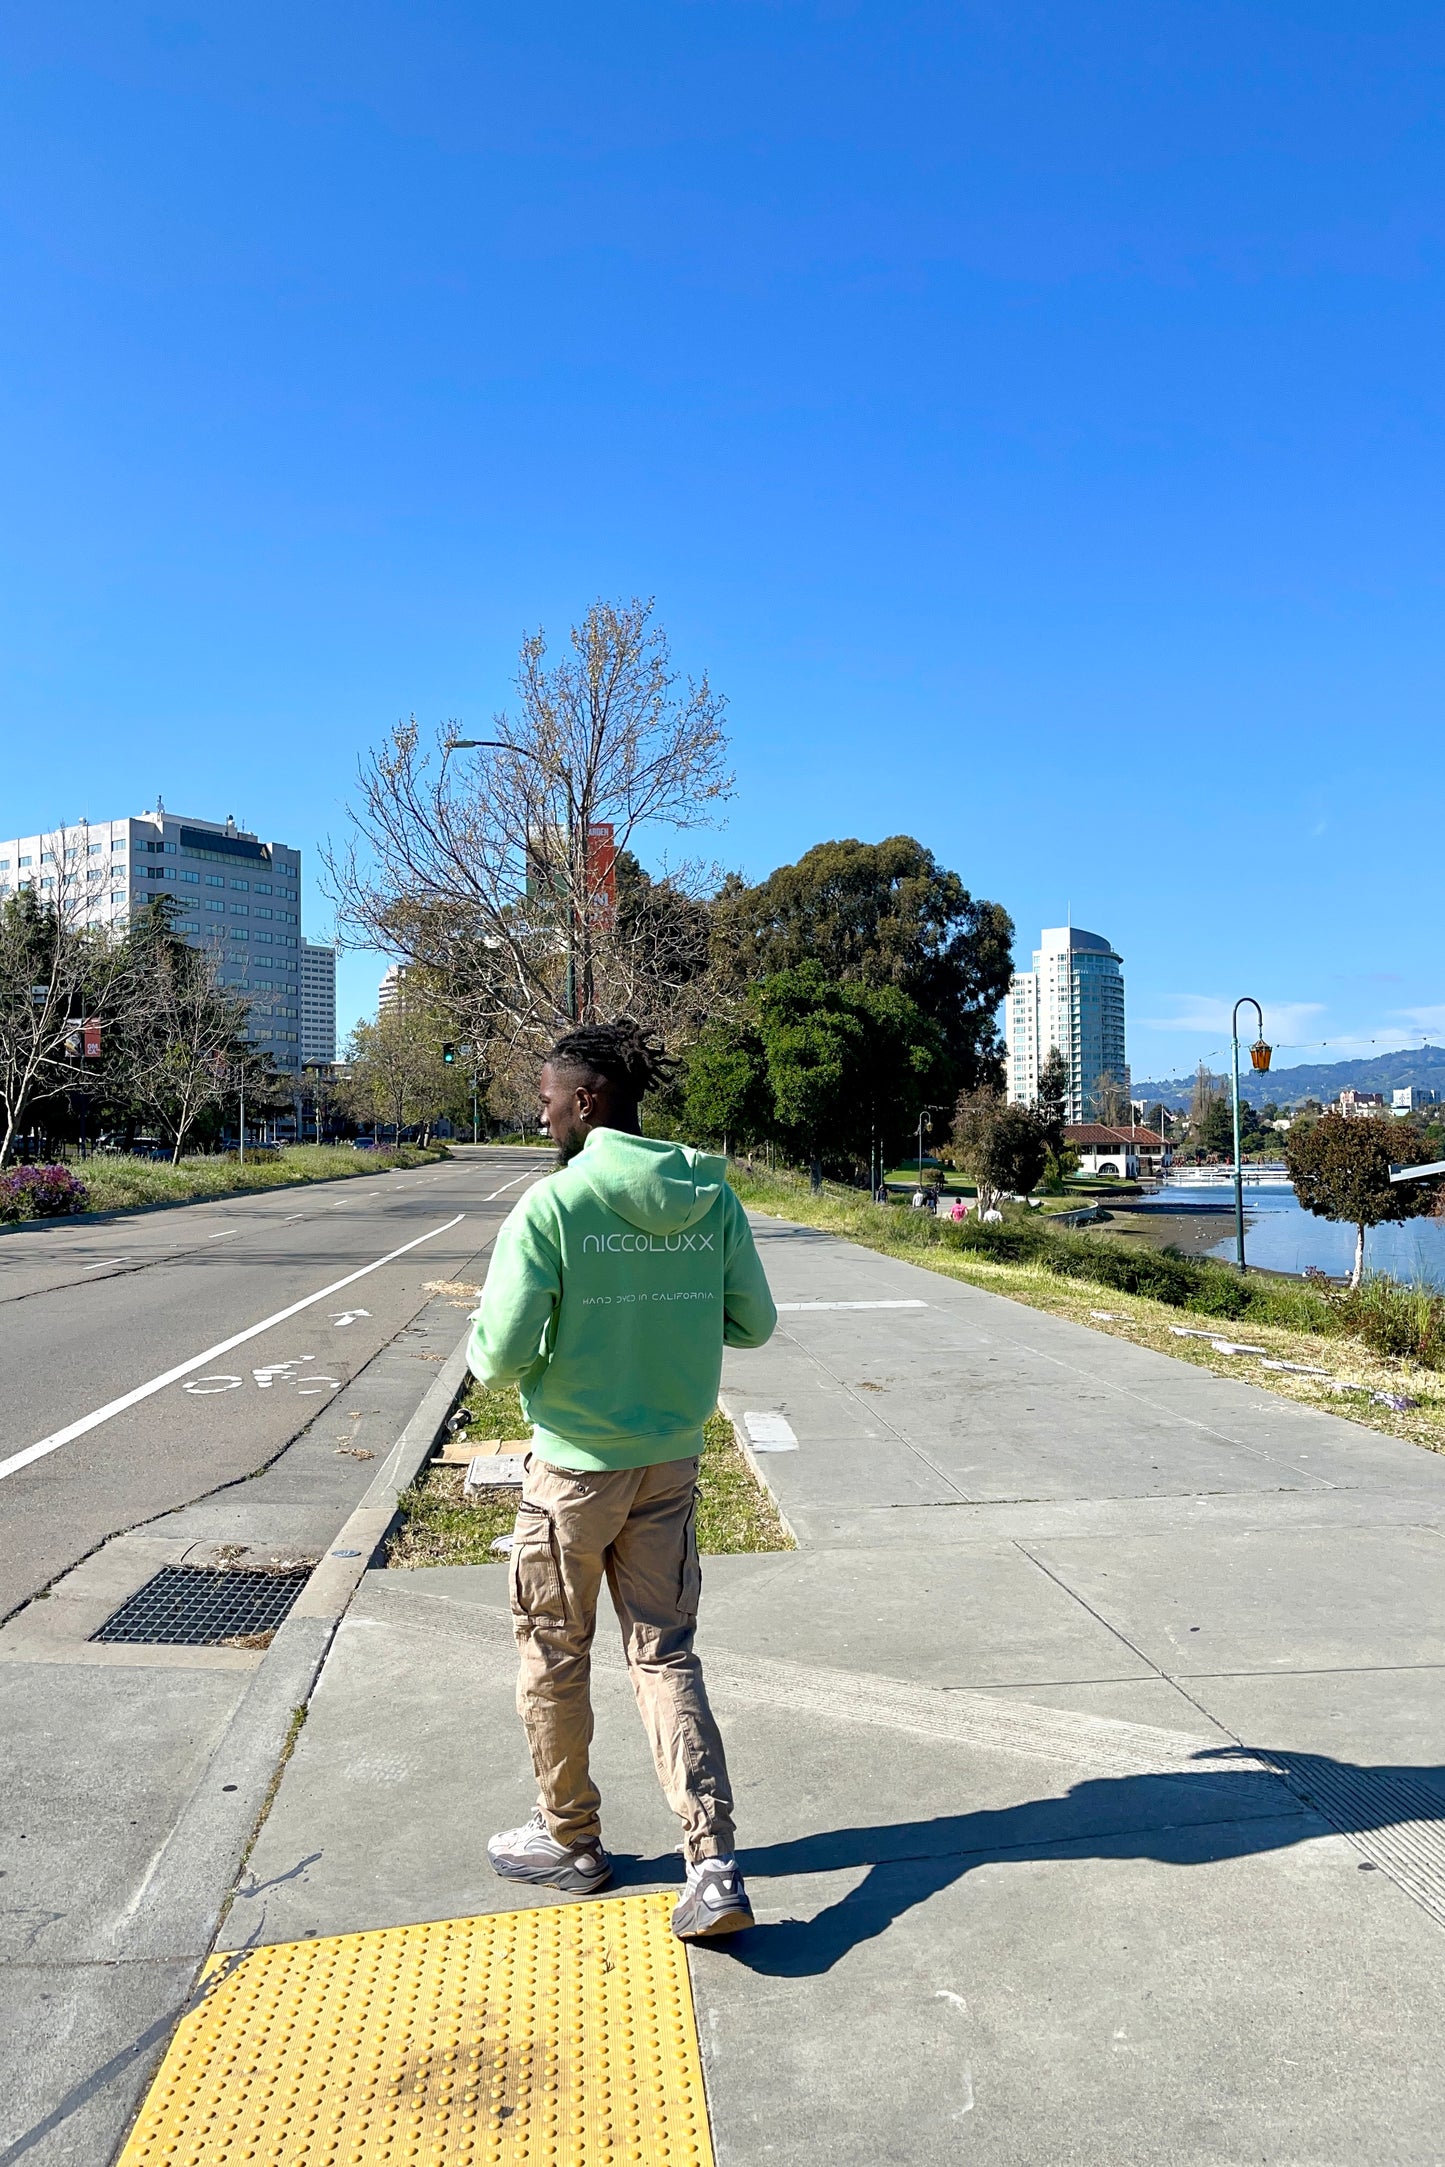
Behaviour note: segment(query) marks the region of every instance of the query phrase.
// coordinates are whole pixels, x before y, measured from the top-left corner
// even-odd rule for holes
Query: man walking
[[[620,1622],[629,1671],[664,1793],[683,1825],[687,1883],[671,1923],[684,1940],[723,1935],[753,1923],[737,1859],[725,1756],[693,1646],[701,1579],[694,1522],[703,1424],[715,1407],[724,1345],[758,1347],[771,1336],[777,1316],[743,1210],[726,1183],[724,1159],[640,1135],[639,1102],[670,1066],[660,1047],[631,1022],[574,1028],[554,1045],[539,1079],[544,1122],[564,1165],[523,1197],[500,1230],[470,1346],[470,1368],[489,1387],[517,1383],[534,1432],[511,1555],[511,1609],[521,1661],[517,1697],[541,1796],[528,1824],[492,1837],[488,1857],[501,1876],[587,1894],[611,1877],[591,1770],[590,1650],[604,1575]]]

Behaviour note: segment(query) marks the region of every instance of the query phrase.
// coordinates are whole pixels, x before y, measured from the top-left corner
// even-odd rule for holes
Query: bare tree
[[[1091,1104],[1095,1119],[1105,1126],[1119,1126],[1130,1117],[1131,1103],[1128,1088],[1121,1079],[1110,1070],[1102,1070],[1097,1076],[1091,1095]]]
[[[0,902],[0,1168],[8,1163],[33,1103],[84,1075],[75,1037],[82,1021],[104,1022],[114,1008],[127,965],[121,946],[101,925],[90,923],[89,830],[83,825],[40,838],[40,867]]]
[[[324,854],[341,927],[355,939],[433,968],[471,1043],[533,1041],[566,1020],[622,1010],[651,1013],[666,1000],[677,961],[673,911],[627,908],[618,869],[642,830],[706,826],[732,786],[725,764],[724,701],[707,683],[678,678],[650,600],[595,605],[571,632],[568,653],[553,664],[541,631],[524,640],[519,661],[516,711],[496,715],[486,741],[468,741],[454,722],[426,746],[414,716],[362,764],[350,839]],[[685,899],[700,880],[698,868],[684,867],[651,886],[655,894]]]
[[[244,1073],[248,1090],[265,1084],[265,1062],[245,1046],[250,1003],[221,986],[219,951],[193,948],[171,931],[166,904],[158,902],[132,927],[129,943],[131,965],[118,1025],[120,1073],[125,1094],[134,1107],[151,1115],[172,1141],[172,1163],[178,1161],[199,1120],[208,1110],[221,1104]]]

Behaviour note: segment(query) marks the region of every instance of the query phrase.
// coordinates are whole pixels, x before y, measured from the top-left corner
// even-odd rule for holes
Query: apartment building
[[[1039,1073],[1054,1048],[1063,1055],[1068,1071],[1066,1118],[1072,1124],[1091,1122],[1097,1113],[1096,1094],[1100,1078],[1109,1074],[1128,1090],[1122,960],[1106,938],[1075,926],[1043,930],[1031,971],[1013,974],[1006,1003],[1007,1085],[1009,1100],[1031,1106],[1037,1101]]]
[[[80,823],[45,834],[0,841],[0,896],[28,884],[44,899],[55,902],[76,922],[123,929],[133,913],[159,894],[173,900],[173,927],[186,941],[217,953],[221,983],[249,998],[252,1039],[283,1073],[300,1069],[300,852],[288,845],[265,841],[235,824],[170,814],[158,799],[155,811],[118,819]]]
[[[300,1052],[303,1066],[333,1065],[337,1059],[336,1036],[336,951],[334,947],[302,939],[300,954]]]

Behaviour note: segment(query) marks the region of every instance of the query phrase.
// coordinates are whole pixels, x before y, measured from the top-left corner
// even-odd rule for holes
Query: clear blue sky
[[[678,658],[729,694],[740,788],[716,854],[756,877],[823,837],[913,831],[1018,921],[1020,959],[1067,908],[1124,953],[1134,1075],[1181,1069],[1221,1045],[1219,1006],[1253,991],[1287,1046],[1445,1034],[1441,956],[1442,410],[1445,16],[1420,4],[792,4],[479,5],[477,1],[9,6],[0,89],[2,833],[150,804],[242,819],[308,853],[307,931],[327,932],[314,848],[339,826],[356,751],[406,712],[480,726],[505,697],[521,630],[564,627],[595,594],[655,593]],[[344,968],[346,1019],[370,1006],[380,965],[357,957]]]

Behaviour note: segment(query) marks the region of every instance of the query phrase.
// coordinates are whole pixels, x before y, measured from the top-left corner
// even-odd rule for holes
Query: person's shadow
[[[859,1885],[813,1917],[760,1925],[712,1946],[760,1974],[788,1978],[825,1973],[857,1946],[884,1933],[895,1920],[982,1864],[1050,1858],[1144,1858],[1185,1867],[1265,1853],[1333,1832],[1362,1835],[1411,1822],[1433,1823],[1445,1863],[1445,1767],[1362,1767],[1314,1756],[1250,1749],[1249,1757],[1278,1773],[1229,1766],[1242,1749],[1227,1747],[1201,1752],[1197,1770],[1082,1781],[1062,1797],[928,1819],[837,1829],[741,1852],[740,1861],[749,1879],[868,1869]]]

